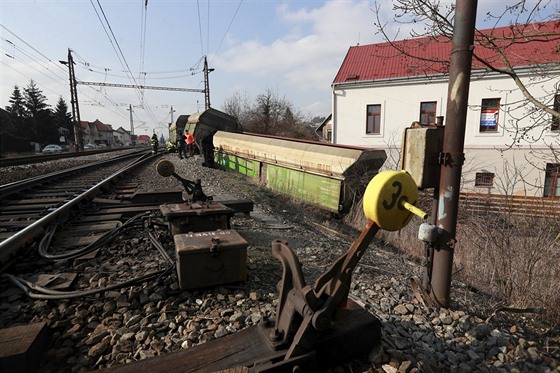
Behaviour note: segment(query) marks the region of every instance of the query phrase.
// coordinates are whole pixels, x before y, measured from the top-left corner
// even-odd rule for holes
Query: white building
[[[423,38],[395,42],[351,47],[332,85],[333,143],[386,149],[388,153],[386,168],[397,168],[403,130],[416,121],[424,125],[435,123],[437,117],[446,115],[450,42]],[[494,193],[560,197],[560,128],[558,119],[543,111],[534,109],[510,76],[490,71],[473,59],[465,139],[465,163],[463,167],[463,189]],[[486,35],[499,35],[502,51],[531,95],[556,111],[560,111],[560,43],[559,38],[560,20],[550,22],[482,31]],[[495,51],[475,43],[475,54],[494,61],[494,66],[505,67]],[[538,33],[539,41],[525,42]],[[510,41],[523,35],[523,43]],[[547,32],[556,34],[556,38],[544,36]],[[433,63],[426,59],[441,61]]]
[[[130,132],[126,130],[122,127],[117,128],[119,129],[113,131],[114,141],[115,145],[129,145],[132,143],[131,139]]]

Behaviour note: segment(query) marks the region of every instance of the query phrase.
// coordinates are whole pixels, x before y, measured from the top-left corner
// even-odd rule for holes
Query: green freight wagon
[[[216,164],[223,169],[236,171],[253,178],[262,184],[274,191],[289,195],[333,212],[340,213],[347,213],[355,200],[361,198],[367,184],[387,159],[385,151],[381,150],[335,145],[316,142],[262,135],[218,131],[214,134],[213,141]]]

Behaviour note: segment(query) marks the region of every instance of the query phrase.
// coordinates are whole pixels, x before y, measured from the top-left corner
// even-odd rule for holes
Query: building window
[[[482,173],[476,173],[475,178],[475,187],[493,187],[494,173],[484,172],[480,172]]]
[[[381,118],[381,105],[367,105],[367,117],[366,130],[366,134],[380,134]]]
[[[331,143],[332,141],[332,130],[330,129],[327,130],[326,138],[327,142]]]
[[[480,124],[479,131],[482,132],[497,132],[498,130],[499,113],[500,103],[500,99],[499,98],[495,99],[482,99],[481,110]]]
[[[420,111],[420,124],[425,125],[432,124],[436,123],[436,116],[437,102],[421,102]]]
[[[552,119],[551,130],[554,131],[559,131],[560,129],[560,118],[558,117],[553,116]],[[560,112],[560,94],[556,94],[554,98],[553,108],[556,112]]]
[[[544,197],[560,197],[560,164],[550,164],[550,163],[546,165],[545,177],[544,190]]]

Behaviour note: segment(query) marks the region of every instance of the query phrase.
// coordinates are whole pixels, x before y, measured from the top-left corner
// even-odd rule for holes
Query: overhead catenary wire
[[[29,80],[34,82],[37,86],[44,90],[48,91],[58,96],[61,96],[60,93],[55,91],[42,83],[36,79],[30,77],[24,73],[20,70],[14,68],[8,64],[3,61],[0,61],[5,66],[18,74],[23,76]],[[115,111],[111,108],[104,105],[100,102],[94,98],[84,93],[81,93],[85,96],[95,102],[100,106],[101,106],[117,115],[121,115],[121,113]],[[41,71],[32,66],[31,68],[44,75],[52,79],[54,78],[44,74],[45,73]],[[67,89],[67,85],[59,80],[55,80],[59,84],[63,85],[65,90]],[[117,105],[113,102],[105,95],[105,98],[116,106]],[[22,63],[26,63],[23,61],[15,58],[13,59],[17,60]],[[89,87],[96,91],[98,90],[92,87]],[[122,110],[121,108],[117,107],[117,109]],[[65,76],[64,80],[68,79]]]
[[[206,38],[207,42],[206,51],[209,51],[210,45],[210,36],[209,38],[210,32],[210,1],[207,1],[207,13],[208,17],[207,28],[207,33]]]
[[[132,73],[127,61],[114,34],[99,0],[96,0],[102,15],[103,15],[103,20],[92,0],[90,1],[107,36],[112,46],[116,53],[120,63],[123,68],[126,71],[128,78],[132,80],[135,85],[139,85],[138,84]]]
[[[20,71],[16,69],[15,69],[3,61],[0,60],[1,63],[8,68],[17,73],[25,77],[31,81],[34,81],[37,85],[43,89],[47,90],[53,93],[54,94],[58,94],[60,93],[56,92],[49,88],[43,86],[37,82],[32,78],[26,75]]]
[[[139,86],[139,85],[134,76],[124,55],[116,37],[114,34],[103,8],[98,0],[97,1],[99,12],[92,1],[94,0],[90,0],[90,4],[91,3],[105,32],[109,39],[112,46],[115,51],[123,69],[126,71],[128,78],[134,85]],[[145,111],[151,118],[155,123],[156,119],[151,109],[150,105],[145,101],[143,93],[140,89],[134,89],[142,105],[145,105]],[[101,16],[99,13],[100,10]],[[102,19],[101,14],[103,17]]]
[[[200,39],[201,55],[203,56],[205,55],[204,50],[203,44],[202,27],[201,17],[200,10],[200,5],[199,0],[197,0],[197,11],[198,17],[199,35]]]
[[[13,32],[4,26],[5,25],[0,24],[0,26],[11,34],[23,43],[33,50],[38,54],[50,62],[54,62],[53,61],[41,52],[36,49],[36,48],[32,46]],[[61,66],[57,66],[63,71],[65,71],[65,69]]]
[[[2,25],[3,30],[4,29],[39,56],[39,57],[32,55],[32,53],[26,51],[15,43],[7,39],[2,38],[25,56],[31,61],[43,67],[47,72],[41,71],[36,68],[17,56],[9,56],[13,59],[23,64],[25,64],[43,75],[55,81],[67,90],[67,70],[59,63],[55,62],[29,43],[9,29]],[[98,105],[110,111],[119,116],[126,118],[127,116],[125,112],[120,108],[105,94],[104,95],[105,99],[115,106],[118,111],[116,111],[100,102],[86,93],[82,92],[81,94],[93,101]],[[15,69],[2,61],[3,64],[7,67],[30,80],[33,80],[37,85],[43,89],[51,92],[56,95],[61,96],[59,92],[55,92],[50,88],[36,79],[30,77],[18,69]],[[64,75],[59,75],[55,72],[58,68]],[[49,63],[45,66],[45,61],[41,61],[40,58],[44,59]],[[97,89],[90,87],[92,89],[98,93]],[[53,68],[48,68],[52,63]]]
[[[89,0],[100,23],[116,54],[122,67],[122,74],[120,74],[121,69],[110,69],[106,67],[98,68],[80,57],[79,66],[96,73],[103,74],[103,81],[106,81],[108,76],[123,77],[134,83],[142,83],[150,79],[176,79],[202,73],[201,65],[204,57],[199,58],[197,62],[192,67],[184,69],[169,69],[172,71],[146,71],[147,56],[149,39],[148,31],[148,1],[142,0],[140,5],[142,10],[140,22],[140,71],[133,72],[129,64],[131,56],[125,56],[124,51],[117,38],[119,30],[114,28],[110,21],[112,14],[108,11],[101,0]],[[198,29],[199,33],[201,56],[207,55],[212,45],[217,46],[210,38],[211,32],[218,24],[212,21],[216,17],[212,17],[218,8],[212,6],[207,2],[207,9],[203,9],[203,5],[197,0]],[[129,114],[109,97],[113,94],[103,89],[93,89],[95,94],[87,95],[80,90],[85,99],[84,104],[99,106],[106,108],[115,113],[121,118],[128,119]],[[154,107],[147,102],[142,88],[134,90],[142,108],[148,116],[148,121],[159,123],[159,113],[154,113]],[[212,58],[216,57],[224,43],[225,38],[230,31],[244,1],[240,0],[231,9],[232,15],[215,53],[211,54]],[[67,70],[56,61],[54,70],[56,74],[59,68],[61,75],[67,75]],[[53,61],[41,53],[43,58],[47,61]],[[201,87],[201,83],[193,86]],[[39,53],[39,48],[33,48]],[[206,17],[207,24],[203,25]],[[142,87],[146,84],[137,84]],[[122,103],[122,98],[117,100]],[[220,23],[221,27],[226,23]],[[143,111],[138,111],[140,115]],[[58,79],[63,80],[62,76]]]
[[[140,62],[139,79],[142,83],[142,85],[145,85],[145,75],[144,68],[146,44],[146,40],[147,10],[147,5],[148,1],[146,0],[142,7],[141,12],[141,24],[140,47]]]
[[[1,26],[32,51],[27,51],[8,39],[2,38],[5,42],[9,44],[13,49],[8,56],[19,63],[25,64],[42,75],[56,82],[65,92],[67,89],[67,70],[59,63],[54,61],[22,38],[4,26]],[[95,93],[95,98],[82,91],[81,94],[91,101],[90,105],[99,106],[124,119],[128,119],[129,115],[126,111],[110,98],[104,90],[90,87]],[[60,93],[48,87],[48,85],[42,84],[40,80],[32,78],[19,69],[14,68],[4,61],[1,61],[3,65],[29,80],[33,80],[37,86],[58,96],[62,96]],[[156,124],[161,124],[157,119],[150,106],[145,103],[147,107],[146,111],[151,117]],[[99,93],[110,105],[109,107],[96,98]],[[25,57],[34,64],[22,60],[19,56]],[[87,68],[88,64],[80,57],[83,62],[81,65]],[[186,70],[183,70],[187,76],[190,73]],[[135,119],[140,120],[140,119],[135,113]],[[76,51],[70,50],[76,55]],[[81,103],[83,104],[87,103],[87,100]],[[61,74],[57,73],[59,69]]]
[[[214,59],[219,53],[219,51],[231,27],[234,21],[243,2],[243,0],[240,0],[232,18],[230,21],[222,39],[221,40],[210,62],[212,63]]]

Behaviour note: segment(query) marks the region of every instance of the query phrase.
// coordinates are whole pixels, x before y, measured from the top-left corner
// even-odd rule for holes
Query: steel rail
[[[113,158],[92,163],[86,165],[78,166],[68,169],[60,171],[56,171],[48,174],[37,176],[23,180],[1,185],[0,186],[0,200],[7,197],[24,189],[33,187],[42,183],[51,178],[64,176],[78,171],[90,169],[129,158],[137,157],[139,153],[142,154],[146,154],[146,149],[141,152],[136,152],[119,156]]]
[[[70,213],[71,209],[78,205],[84,199],[97,193],[100,189],[109,184],[116,178],[150,160],[158,156],[146,153],[123,168],[104,179],[75,197],[54,209],[54,210],[2,242],[0,242],[0,264],[2,271],[5,265],[16,252],[23,247],[28,244],[43,232],[45,226],[52,223]]]
[[[126,148],[122,149],[116,148],[106,148],[104,149],[97,149],[89,150],[81,152],[63,152],[51,154],[40,154],[24,156],[12,157],[0,158],[0,167],[4,167],[38,163],[60,159],[71,158],[86,156],[119,151],[126,150]],[[143,149],[140,151],[144,151],[147,149]]]

